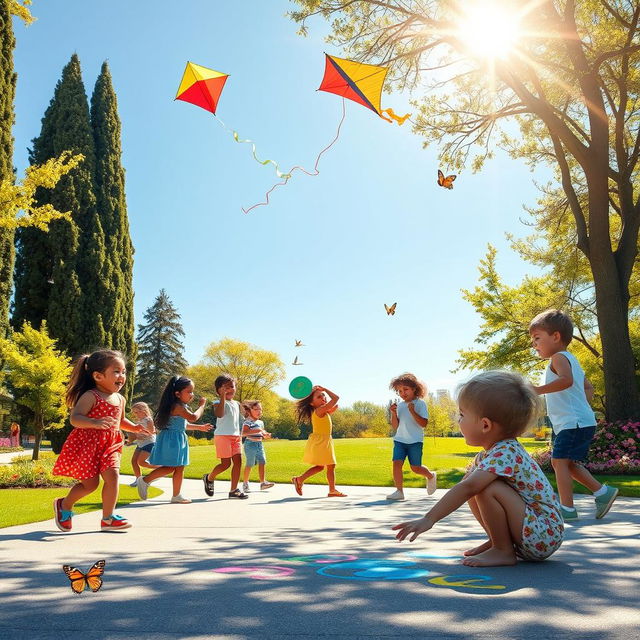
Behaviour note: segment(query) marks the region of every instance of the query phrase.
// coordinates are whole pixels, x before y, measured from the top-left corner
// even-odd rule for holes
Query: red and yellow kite
[[[219,98],[229,75],[196,64],[188,61],[175,99],[184,101],[200,107],[215,114]]]
[[[287,178],[291,175],[281,172],[277,163],[270,159],[261,160],[256,153],[256,147],[253,141],[248,139],[241,139],[237,132],[229,128],[217,117],[216,112],[219,98],[229,75],[188,61],[175,99],[191,103],[212,113],[223,127],[231,133],[236,142],[251,144],[253,158],[261,165],[271,164],[275,167],[277,178]]]

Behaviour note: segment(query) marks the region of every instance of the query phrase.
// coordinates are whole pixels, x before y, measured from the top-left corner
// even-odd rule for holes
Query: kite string
[[[272,164],[275,168],[277,177],[287,179],[291,177],[290,174],[284,173],[280,171],[278,163],[270,159],[260,160],[257,156],[255,143],[249,139],[240,139],[238,132],[227,127],[225,123],[214,113],[214,116],[223,127],[227,131],[232,134],[235,141],[239,143],[246,143],[251,144],[253,157],[259,164],[263,165]]]
[[[242,208],[242,210],[245,214],[248,213],[255,208],[261,206],[265,206],[269,204],[269,196],[277,187],[286,185],[288,181],[296,170],[299,170],[309,176],[315,176],[319,175],[318,165],[323,154],[331,148],[337,141],[339,137],[342,125],[346,115],[345,99],[342,97],[342,115],[336,131],[335,137],[333,139],[326,147],[321,150],[317,157],[314,165],[313,172],[308,171],[304,167],[297,165],[292,168],[287,174],[283,174],[284,178],[282,182],[277,183],[266,192],[265,197],[265,201],[253,205],[247,209]]]

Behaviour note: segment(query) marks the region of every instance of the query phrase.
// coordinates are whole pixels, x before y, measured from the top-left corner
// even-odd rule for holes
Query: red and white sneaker
[[[62,508],[63,498],[56,498],[53,503],[54,515],[56,525],[58,529],[64,532],[72,530],[72,522],[73,512],[64,510]]]
[[[101,530],[122,530],[130,528],[132,525],[124,518],[114,514],[107,519],[102,519],[101,524]]]

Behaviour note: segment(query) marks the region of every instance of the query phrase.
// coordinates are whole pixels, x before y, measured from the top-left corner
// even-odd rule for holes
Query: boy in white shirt
[[[216,421],[214,440],[216,454],[220,461],[209,474],[203,474],[204,492],[209,496],[214,496],[214,479],[233,464],[231,472],[231,483],[228,498],[245,499],[250,497],[238,488],[242,461],[241,450],[240,421],[240,403],[233,399],[236,389],[235,379],[228,374],[222,374],[216,378],[214,384],[216,392],[219,396],[219,400],[214,402]]]
[[[581,463],[586,460],[590,444],[595,434],[596,424],[595,416],[589,404],[594,390],[576,358],[566,350],[573,337],[573,325],[570,318],[561,311],[551,309],[537,315],[531,322],[529,328],[533,347],[541,358],[550,359],[545,374],[545,384],[534,388],[538,394],[546,396],[547,410],[554,432],[552,463],[556,477],[562,515],[565,522],[578,520],[578,514],[573,502],[573,479],[591,490],[595,498],[597,519],[604,517],[617,497],[618,489],[600,483]]]

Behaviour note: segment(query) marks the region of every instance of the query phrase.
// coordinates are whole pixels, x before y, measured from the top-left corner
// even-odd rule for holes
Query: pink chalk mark
[[[250,579],[263,580],[285,578],[295,573],[295,569],[289,567],[285,567],[270,565],[272,566],[239,566],[223,567],[211,570],[214,572],[227,574],[232,573],[249,573]]]

